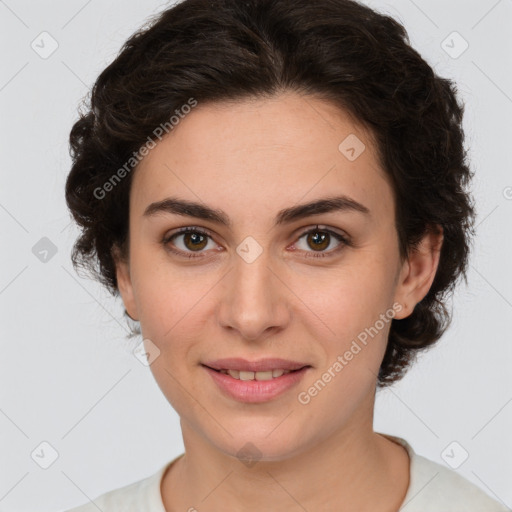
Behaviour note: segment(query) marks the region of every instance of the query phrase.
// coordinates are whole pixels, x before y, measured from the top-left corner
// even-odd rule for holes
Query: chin
[[[235,423],[225,425],[228,432],[233,433],[232,437],[227,434],[220,439],[210,437],[210,441],[218,450],[238,459],[249,467],[256,462],[268,462],[285,460],[305,450],[304,437],[297,432],[290,430],[290,425],[284,425],[286,421],[279,425],[283,418],[273,419],[257,423],[253,420],[251,425]]]

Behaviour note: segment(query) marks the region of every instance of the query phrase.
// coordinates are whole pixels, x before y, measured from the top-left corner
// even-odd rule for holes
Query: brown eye
[[[296,247],[305,253],[305,257],[326,257],[337,254],[340,251],[346,246],[352,245],[349,239],[329,229],[321,229],[317,226],[316,228],[306,231],[299,237],[299,241],[305,237],[305,247],[301,247],[299,243]],[[333,241],[336,242],[335,247],[330,250],[325,250],[331,246]]]
[[[310,247],[314,248],[314,250],[322,250],[326,249],[329,245],[330,239],[330,234],[323,232],[318,231],[314,231],[307,234],[306,240]]]
[[[194,251],[203,249],[206,246],[207,240],[206,236],[199,233],[193,232],[195,233],[186,233],[182,234],[183,236],[183,242],[186,248]]]
[[[188,227],[163,238],[162,244],[170,251],[176,254],[182,255],[186,257],[196,257],[195,253],[197,253],[197,257],[201,257],[210,240],[215,248],[215,246],[209,234],[200,229],[192,227]]]

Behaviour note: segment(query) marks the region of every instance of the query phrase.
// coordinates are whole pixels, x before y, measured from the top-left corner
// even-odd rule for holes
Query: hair
[[[467,284],[467,265],[475,214],[473,201],[466,188],[473,175],[467,164],[462,121],[464,106],[458,99],[455,83],[439,76],[410,45],[406,30],[400,23],[357,2],[344,0],[186,0],[154,16],[125,42],[116,58],[100,74],[90,92],[90,106],[80,113],[69,134],[72,166],[65,185],[66,203],[81,231],[70,254],[75,270],[86,269],[114,295],[118,295],[114,250],[126,261],[128,256],[129,196],[133,172],[125,165],[128,161],[135,170],[137,152],[155,136],[159,126],[169,126],[169,119],[193,99],[200,104],[268,97],[286,91],[317,96],[344,110],[369,129],[374,139],[379,160],[393,188],[400,256],[404,260],[428,231],[442,227],[443,239],[438,268],[429,291],[408,317],[392,320],[385,352],[376,383],[381,388],[401,379],[419,351],[435,344],[452,321],[445,303],[461,274]]]

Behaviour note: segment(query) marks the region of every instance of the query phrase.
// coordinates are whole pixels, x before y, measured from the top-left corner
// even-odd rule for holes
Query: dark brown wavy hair
[[[101,72],[70,133],[71,168],[65,187],[66,203],[81,231],[71,253],[75,270],[86,269],[116,296],[118,292],[113,251],[116,247],[123,258],[127,257],[130,185],[136,165],[105,192],[105,184],[139,151],[156,129],[193,98],[200,103],[270,96],[282,91],[294,91],[320,97],[349,112],[374,136],[380,161],[393,187],[401,259],[405,259],[430,227],[442,226],[444,237],[438,269],[430,290],[407,318],[392,320],[387,348],[379,371],[378,386],[383,387],[400,379],[418,351],[437,342],[452,320],[445,302],[461,274],[466,282],[469,248],[474,230],[475,209],[467,187],[473,175],[468,166],[462,126],[463,108],[453,82],[437,75],[426,61],[411,47],[405,28],[392,18],[351,0],[185,0],[153,17],[124,44],[115,60]]]

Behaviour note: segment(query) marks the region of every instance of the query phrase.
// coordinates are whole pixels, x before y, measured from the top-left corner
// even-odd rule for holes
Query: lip
[[[222,393],[226,396],[237,401],[247,403],[265,403],[282,395],[297,385],[304,377],[307,372],[311,369],[311,365],[304,365],[299,369],[272,379],[260,381],[254,380],[244,381],[236,379],[227,374],[222,373],[204,364],[202,366],[216,384]],[[283,367],[283,360],[273,359],[273,360],[263,360],[257,363],[265,364],[264,369],[269,369],[269,361],[274,365],[276,361],[280,364],[271,367],[275,369],[288,369]],[[239,366],[236,368],[221,368],[224,369],[245,369]],[[224,365],[226,361],[238,361],[233,359],[228,360],[222,360]],[[266,371],[260,370],[248,369],[247,371]],[[252,362],[253,369],[256,362]],[[289,360],[288,365],[293,364]],[[245,368],[249,368],[246,364]]]
[[[207,366],[215,370],[226,370],[259,371],[268,371],[274,369],[293,370],[297,370],[305,366],[310,366],[308,363],[282,359],[280,358],[267,358],[251,361],[241,358],[224,358],[201,363],[205,366]]]

